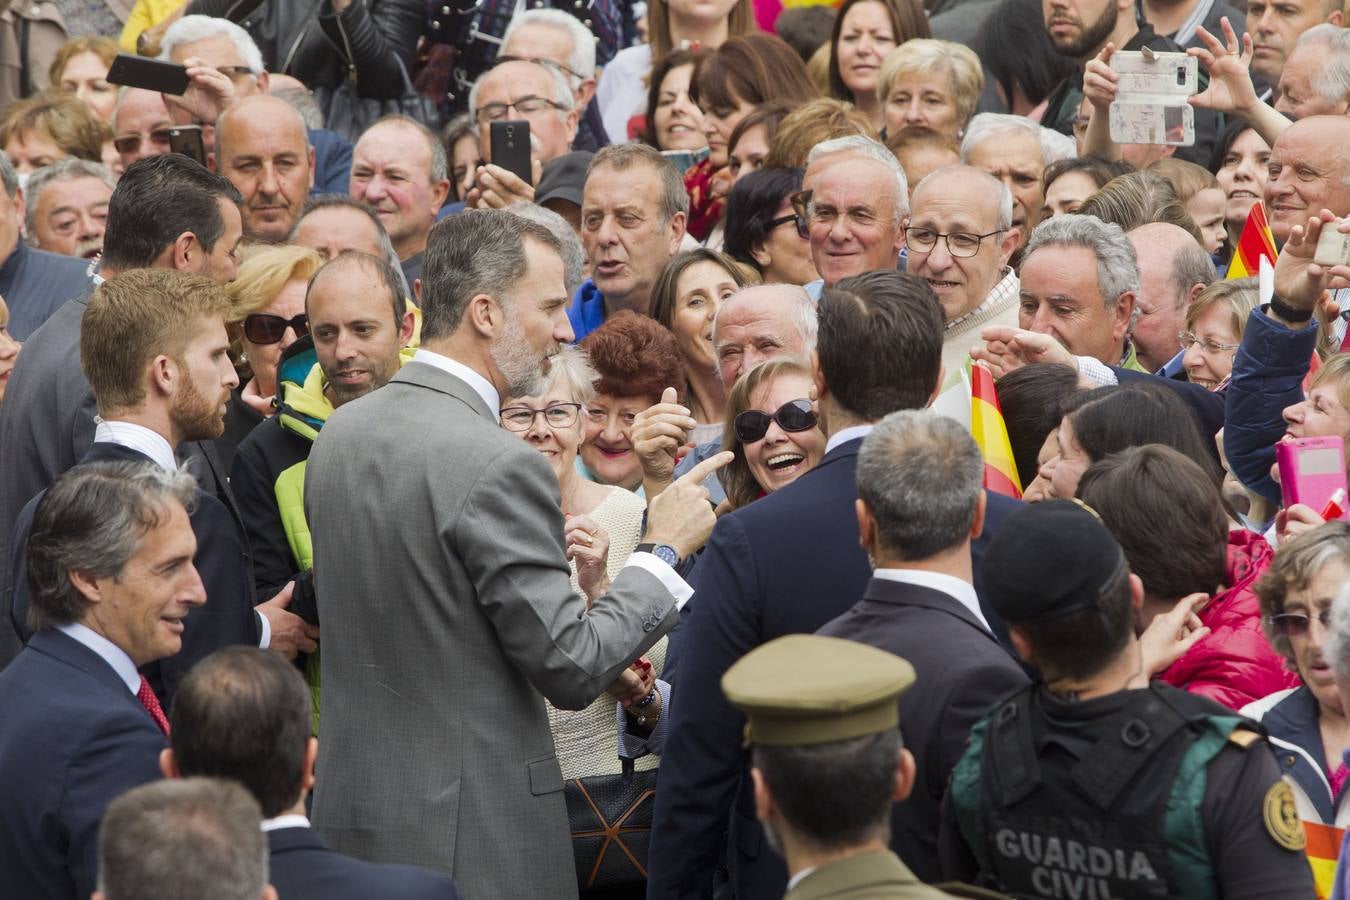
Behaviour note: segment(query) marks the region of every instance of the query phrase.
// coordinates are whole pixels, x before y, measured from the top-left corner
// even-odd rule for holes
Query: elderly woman
[[[806,284],[818,278],[811,256],[805,221],[795,215],[790,198],[801,189],[803,170],[799,168],[764,168],[741,179],[728,194],[725,217],[724,250],[732,258],[755,269],[764,283]]]
[[[1269,733],[1271,749],[1293,791],[1299,816],[1309,837],[1309,857],[1325,856],[1314,849],[1337,842],[1334,832],[1350,824],[1344,787],[1349,771],[1343,757],[1350,744],[1350,723],[1336,679],[1337,658],[1328,647],[1333,600],[1350,578],[1350,523],[1331,522],[1287,541],[1280,547],[1271,566],[1255,585],[1270,643],[1302,680],[1302,686],[1272,695],[1245,707],[1241,712],[1262,722]],[[1319,896],[1328,896],[1335,874],[1334,865],[1324,858],[1313,860]],[[1345,647],[1344,621],[1339,646]]]
[[[0,404],[2,404],[6,387],[19,353],[21,345],[11,337],[8,331],[9,312],[4,298],[0,296]]]
[[[722,449],[734,451],[736,457],[720,471],[728,509],[736,509],[789,484],[814,467],[825,454],[826,438],[810,398],[813,388],[810,370],[801,360],[779,358],[762,362],[743,375],[732,388],[728,396]]]
[[[104,141],[111,138],[110,128],[96,116],[85,103],[73,96],[59,92],[39,95],[11,104],[0,119],[0,149],[7,153],[17,173],[26,174],[64,158],[75,157],[94,162],[102,162]]]
[[[883,61],[894,48],[916,38],[929,38],[931,33],[924,7],[918,0],[844,0],[839,8],[831,35],[829,77],[832,96],[854,103],[879,130],[885,124],[882,101],[878,95],[879,74]]]
[[[324,261],[316,251],[292,244],[262,248],[252,253],[239,265],[237,277],[227,288],[232,305],[230,329],[237,344],[236,365],[241,374],[241,386],[234,391],[227,413],[226,430],[220,441],[222,458],[228,467],[234,448],[255,425],[275,412],[274,402],[278,393],[277,370],[282,353],[294,342],[308,333],[305,303],[306,285]]]
[[[587,406],[585,438],[579,456],[582,474],[590,480],[635,491],[642,485],[643,471],[631,437],[631,427],[637,414],[661,401],[664,390],[672,387],[679,395],[686,383],[685,367],[675,337],[653,319],[628,310],[623,310],[611,316],[581,343],[599,376],[595,383],[596,395]]]
[[[1197,295],[1186,310],[1185,331],[1178,336],[1183,350],[1183,365],[1188,380],[1214,391],[1226,388],[1233,366],[1234,357],[1241,341],[1249,314],[1259,304],[1258,278],[1216,281]]]
[[[718,373],[712,340],[713,323],[721,302],[752,281],[745,268],[724,254],[703,247],[677,255],[663,270],[652,289],[650,316],[674,334],[687,376],[685,403],[698,424],[690,438],[697,444],[721,435],[725,401],[725,389]]]
[[[905,127],[923,126],[959,141],[966,124],[974,114],[985,81],[979,58],[965,45],[943,40],[916,38],[898,46],[885,57],[877,77],[877,96],[881,102],[887,133],[894,134]]]

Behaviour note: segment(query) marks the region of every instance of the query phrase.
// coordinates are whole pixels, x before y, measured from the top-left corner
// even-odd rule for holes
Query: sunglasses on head
[[[305,336],[310,332],[306,313],[300,313],[289,320],[277,315],[261,313],[247,315],[243,321],[244,338],[255,344],[264,345],[277,343],[281,341],[287,328],[293,329],[297,338]]]
[[[115,138],[113,142],[115,149],[121,154],[129,154],[137,152],[141,146],[143,138],[142,134],[131,134]],[[150,142],[159,147],[168,147],[170,143],[170,136],[171,128],[164,128],[151,131],[147,136]]]
[[[816,426],[818,420],[809,399],[796,399],[784,404],[771,414],[758,410],[748,410],[736,415],[733,424],[735,436],[744,444],[754,443],[764,438],[771,422],[776,422],[784,431],[794,433],[808,430]]]

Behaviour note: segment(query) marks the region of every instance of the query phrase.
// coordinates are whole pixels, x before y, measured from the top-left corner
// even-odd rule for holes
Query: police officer
[[[1260,726],[1207,699],[1145,680],[1135,625],[1144,590],[1115,540],[1090,509],[1074,500],[1037,503],[1011,516],[990,544],[983,564],[987,600],[1007,623],[1016,649],[1040,680],[997,706],[975,726],[969,748],[954,771],[946,801],[941,845],[944,874],[991,886],[1020,898],[1226,898],[1306,898],[1314,896],[1303,833],[1289,789],[1265,745]]]
[[[726,697],[747,717],[747,740],[753,747],[752,776],[757,812],[772,846],[786,857],[790,879],[785,900],[822,900],[826,898],[898,898],[924,900],[954,896],[923,884],[888,847],[891,804],[907,797],[915,781],[915,759],[900,743],[898,697],[914,682],[914,669],[904,659],[873,647],[838,638],[801,634],[785,636],[757,647],[727,670],[721,684]]]

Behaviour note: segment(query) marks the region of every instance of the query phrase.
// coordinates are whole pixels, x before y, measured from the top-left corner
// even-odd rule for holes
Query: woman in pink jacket
[[[1184,601],[1194,608],[1200,624],[1190,632],[1188,650],[1157,676],[1171,685],[1206,696],[1234,710],[1274,692],[1298,686],[1299,678],[1271,646],[1262,627],[1260,604],[1251,587],[1270,564],[1274,554],[1263,538],[1249,531],[1230,530],[1218,487],[1200,466],[1172,448],[1154,444],[1131,448],[1102,459],[1087,469],[1078,484],[1078,497],[1096,512],[1121,544],[1133,573],[1144,583],[1141,627]]]

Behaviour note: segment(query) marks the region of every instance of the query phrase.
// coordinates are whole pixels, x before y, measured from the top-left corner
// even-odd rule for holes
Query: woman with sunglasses
[[[720,473],[729,509],[739,508],[790,483],[815,466],[824,455],[827,439],[819,424],[810,395],[813,389],[810,370],[802,361],[781,357],[758,364],[739,379],[729,392],[722,449],[734,451],[735,457]]]
[[[812,261],[805,220],[795,215],[790,198],[801,189],[803,170],[799,168],[766,168],[750,173],[736,182],[727,198],[723,249],[725,253],[737,261],[753,267],[765,283],[806,284],[819,278]]]
[[[235,446],[255,425],[275,412],[273,403],[277,390],[277,367],[283,351],[309,331],[305,310],[306,284],[324,261],[312,249],[291,245],[281,245],[261,249],[251,254],[239,265],[236,280],[226,287],[232,303],[230,328],[236,368],[240,374],[240,387],[235,390],[227,415],[226,431],[220,442],[222,458],[228,468]]]
[[[1298,812],[1310,839],[1327,840],[1335,830],[1350,826],[1350,811],[1344,786],[1350,773],[1342,757],[1350,745],[1350,723],[1327,648],[1332,603],[1341,588],[1350,578],[1350,523],[1334,521],[1290,539],[1279,548],[1269,569],[1255,585],[1269,642],[1303,682],[1300,687],[1276,693],[1243,708],[1242,713],[1262,722],[1269,733],[1270,746],[1294,794]],[[1326,896],[1335,874],[1331,866],[1314,868],[1320,896]]]

